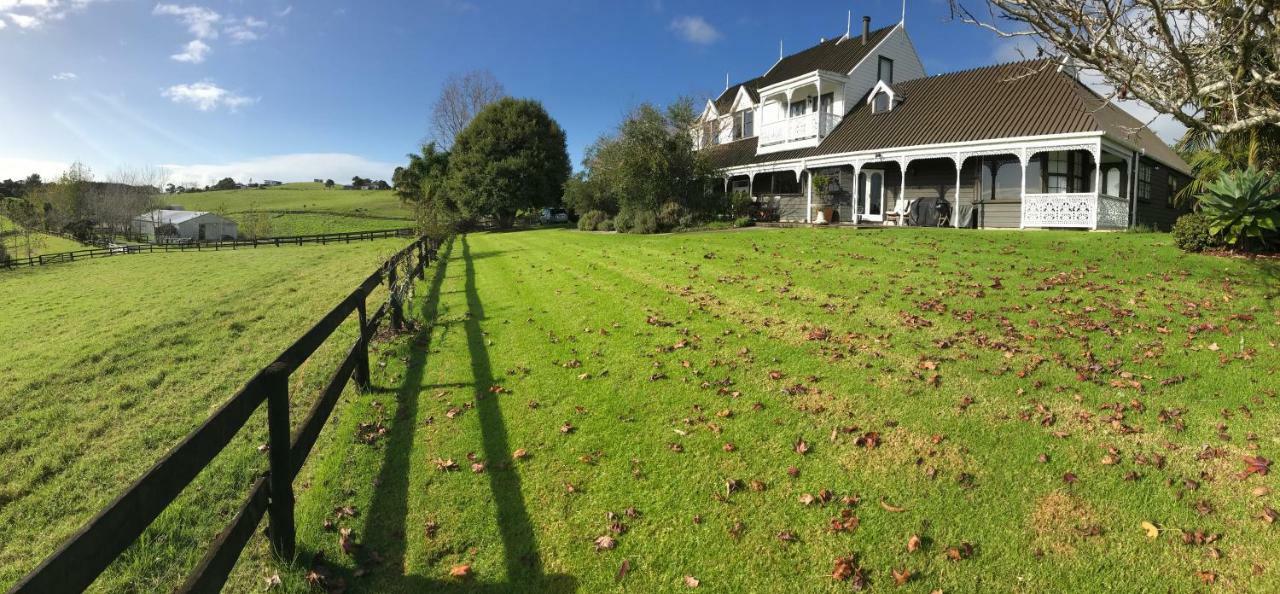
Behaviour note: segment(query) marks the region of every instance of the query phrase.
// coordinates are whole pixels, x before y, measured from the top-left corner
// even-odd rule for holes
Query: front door
[[[875,169],[863,169],[863,176],[861,219],[878,222],[883,222],[884,190],[884,171]]]
[[[207,241],[206,232],[206,224],[199,224],[198,229],[198,241]]]

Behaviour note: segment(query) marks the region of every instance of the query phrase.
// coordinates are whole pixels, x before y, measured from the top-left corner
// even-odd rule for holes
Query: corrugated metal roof
[[[774,64],[765,75],[732,85],[716,98],[713,102],[719,114],[724,115],[730,110],[739,88],[745,87],[753,101],[759,102],[758,89],[819,70],[848,74],[896,26],[896,24],[870,32],[866,43],[858,36],[845,39],[841,36],[821,42],[804,50],[784,57]]]
[[[891,88],[903,100],[890,111],[873,115],[865,100],[859,101],[817,148],[749,156],[744,148],[725,149],[713,146],[712,157],[717,166],[726,167],[843,153],[875,151],[914,146],[1074,133],[1102,132],[1145,149],[1147,155],[1185,173],[1190,167],[1167,145],[1135,118],[1096,94],[1074,78],[1058,71],[1054,62],[1045,59],[990,66],[902,82]]]
[[[137,219],[149,222],[157,222],[161,224],[172,224],[176,225],[210,213],[203,211],[195,211],[173,210],[159,209],[138,216]]]

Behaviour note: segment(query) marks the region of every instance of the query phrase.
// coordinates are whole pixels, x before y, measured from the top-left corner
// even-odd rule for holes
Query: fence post
[[[274,552],[283,559],[292,560],[295,550],[294,498],[292,491],[289,411],[288,374],[281,363],[274,363],[266,369],[263,388],[267,391],[270,475],[269,482],[269,536]]]
[[[371,387],[371,379],[368,348],[370,337],[371,329],[367,327],[367,312],[366,308],[367,296],[362,293],[357,306],[360,331],[357,362],[355,373],[355,380],[359,389],[367,392]]]
[[[398,262],[394,260],[389,264],[390,268],[388,274],[388,286],[390,293],[390,304],[391,324],[394,330],[399,331],[403,329],[403,313],[398,292],[396,287],[398,279]]]
[[[420,280],[425,280],[425,271],[427,263],[425,250],[424,247],[423,242],[421,239],[416,242],[417,246],[418,259],[417,268],[418,276]]]

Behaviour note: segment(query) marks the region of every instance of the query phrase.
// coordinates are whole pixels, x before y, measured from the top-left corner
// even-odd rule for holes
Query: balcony
[[[822,139],[840,123],[842,116],[832,113],[812,112],[806,114],[792,117],[779,121],[763,124],[760,131],[760,147],[792,148],[777,145]],[[815,146],[816,142],[806,143]]]

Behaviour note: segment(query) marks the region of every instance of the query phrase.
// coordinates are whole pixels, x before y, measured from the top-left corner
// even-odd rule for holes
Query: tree
[[[324,187],[327,189],[331,189],[335,184],[334,180],[330,179],[326,179],[324,183]]]
[[[211,189],[214,190],[233,190],[237,188],[237,184],[234,179],[229,176],[218,181]]]
[[[694,150],[692,137],[688,133],[696,120],[692,100],[679,99],[664,110],[650,104],[642,104],[627,115],[614,133],[603,135],[586,150],[583,174],[565,185],[565,203],[579,212],[602,210],[611,214],[628,213],[622,220],[631,220],[635,214],[656,215],[668,202],[677,205],[664,209],[676,213],[680,207],[700,217],[719,214],[729,207],[711,191],[714,168],[703,153]]]
[[[1264,129],[1274,131],[1280,124],[1280,11],[1273,2],[1252,2],[1157,0],[986,0],[987,16],[979,17],[960,0],[950,0],[953,15],[996,32],[1001,37],[1032,39],[1040,52],[1072,59],[1078,66],[1099,72],[1115,90],[1113,96],[1138,98],[1158,112],[1171,116],[1192,130],[1207,134],[1207,142],[1214,142],[1216,136],[1241,133],[1255,137]],[[1009,31],[995,24],[996,20],[1014,22],[1021,28]],[[1256,151],[1250,151],[1250,165],[1256,164]]]
[[[448,77],[442,87],[441,94],[432,107],[431,122],[431,135],[436,145],[446,151],[452,148],[458,137],[478,113],[488,105],[507,96],[504,87],[488,70],[478,70]]]
[[[518,211],[556,204],[570,171],[564,131],[538,101],[506,98],[486,106],[459,136],[449,156],[446,190],[456,200],[462,215],[469,217],[491,216],[501,228],[510,228]]]

